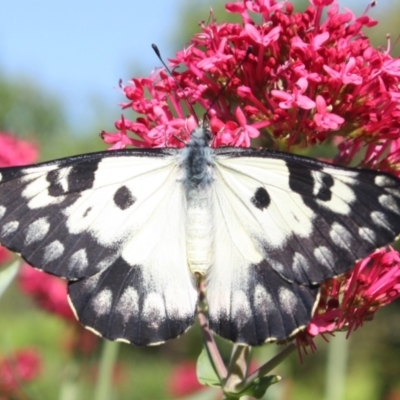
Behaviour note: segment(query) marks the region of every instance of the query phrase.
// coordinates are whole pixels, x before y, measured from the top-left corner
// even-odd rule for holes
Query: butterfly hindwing
[[[224,148],[216,150],[217,158],[215,169],[214,200],[214,212],[219,245],[215,247],[215,261],[209,272],[207,290],[211,328],[217,333],[228,339],[254,345],[267,340],[286,339],[309,322],[318,294],[318,283],[348,271],[357,259],[364,257],[376,248],[390,243],[400,231],[400,193],[398,180],[387,174],[373,171],[342,168],[302,157],[264,150]],[[224,279],[223,291],[214,283]]]
[[[71,303],[82,323],[107,338],[124,340],[140,345],[162,342],[183,333],[194,321],[197,293],[187,266],[185,235],[185,213],[181,212],[185,205],[184,192],[177,183],[180,171],[177,167],[176,153],[172,150],[126,150],[88,154],[33,166],[2,169],[0,187],[1,243],[20,254],[31,264],[45,271],[72,281],[69,288]]]

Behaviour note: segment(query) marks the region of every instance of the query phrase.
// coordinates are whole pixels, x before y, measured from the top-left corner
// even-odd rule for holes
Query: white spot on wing
[[[332,226],[330,231],[329,234],[333,242],[338,246],[344,249],[349,249],[351,245],[352,241],[352,237],[349,231],[341,225],[340,224],[335,222]]]
[[[72,170],[72,167],[65,167],[57,171],[57,181],[58,185],[60,185],[63,191],[66,192],[69,190],[68,183],[68,177]]]
[[[400,211],[393,197],[389,195],[383,195],[379,196],[378,200],[381,205],[387,209],[397,214],[400,214]]]
[[[247,296],[244,291],[240,290],[234,291],[232,302],[232,309],[233,317],[238,328],[242,328],[251,318],[252,313],[249,301]]]
[[[117,260],[118,256],[118,254],[115,254],[117,255],[107,257],[100,261],[99,261],[97,265],[96,263],[95,270],[100,271],[101,271],[109,267]]]
[[[353,179],[346,176],[334,177],[333,175],[333,184],[330,189],[332,194],[331,199],[327,201],[317,200],[318,204],[331,210],[336,213],[344,215],[348,215],[351,211],[349,204],[355,201],[356,197],[353,191],[349,185],[355,181]],[[330,173],[330,168],[324,168],[323,170],[328,174]]]
[[[376,225],[384,228],[390,231],[392,231],[392,230],[388,221],[385,214],[381,212],[377,211],[373,211],[370,215],[372,220]]]
[[[35,242],[42,240],[48,232],[50,227],[50,224],[45,217],[42,217],[35,221],[30,224],[26,230],[25,245],[29,245]]]
[[[50,183],[46,179],[46,173],[45,175],[41,175],[28,184],[27,184],[22,193],[22,196],[27,199],[29,199],[28,206],[31,209],[43,208],[51,204],[56,204],[61,202],[64,200],[64,196],[57,196],[59,197],[50,196],[48,190]]]
[[[323,183],[323,178],[325,174],[323,172],[319,171],[311,171],[311,174],[314,180],[313,193],[314,196],[317,196],[321,190],[322,189],[323,189],[325,185]]]
[[[374,231],[367,227],[360,227],[358,231],[359,236],[364,240],[369,242],[375,244],[376,240],[376,235]]]
[[[76,271],[82,271],[88,266],[88,262],[86,250],[85,249],[81,249],[77,251],[71,256],[71,257],[68,264],[68,268],[73,270]]]
[[[257,284],[255,288],[254,297],[254,302],[256,309],[260,312],[267,313],[273,303],[273,300],[271,294],[267,291],[265,287],[259,284]]]
[[[165,305],[162,296],[157,293],[153,292],[149,293],[145,299],[143,307],[143,317],[146,321],[150,323],[149,325],[154,329],[159,328],[160,324],[165,318]]]
[[[286,271],[284,265],[274,260],[268,260],[270,263],[272,267],[275,271],[280,272],[284,275],[285,271]]]
[[[120,313],[125,323],[128,321],[130,316],[138,313],[139,296],[136,290],[132,286],[128,286],[124,291],[120,297],[116,306],[115,310]]]
[[[393,181],[386,176],[380,175],[379,175],[374,178],[374,183],[378,186],[382,187],[387,186],[391,186],[393,185]]]
[[[6,207],[2,206],[0,206],[0,219],[3,217],[6,211]]]
[[[110,311],[112,304],[112,294],[111,290],[107,289],[105,289],[100,292],[92,299],[92,303],[94,310],[98,315],[102,315],[106,314]]]
[[[329,248],[328,248],[324,246],[320,246],[314,249],[314,255],[318,262],[323,265],[329,268],[331,268],[334,264],[334,258],[332,253]]]
[[[296,271],[306,271],[310,269],[310,264],[309,262],[301,253],[295,252],[293,258],[293,269]]]
[[[11,221],[2,226],[1,233],[4,236],[10,235],[11,234],[17,230],[19,226],[19,222],[17,221]]]
[[[283,287],[279,288],[278,293],[279,300],[282,310],[288,314],[293,314],[293,313],[297,306],[298,300],[293,292],[292,292],[286,288]]]
[[[400,190],[393,188],[385,188],[386,192],[387,192],[392,195],[398,198],[400,198]]]
[[[94,290],[98,283],[100,279],[101,275],[100,273],[97,274],[83,280],[83,285],[86,290],[90,292],[91,292]]]
[[[56,240],[55,240],[45,247],[44,251],[43,260],[45,263],[50,262],[57,259],[57,258],[61,257],[64,252],[64,246],[60,241]]]

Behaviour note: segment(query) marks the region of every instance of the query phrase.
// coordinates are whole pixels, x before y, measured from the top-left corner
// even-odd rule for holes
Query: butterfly
[[[76,316],[84,326],[106,338],[141,345],[157,344],[179,336],[193,324],[198,300],[198,276],[204,280],[210,328],[220,336],[236,343],[252,345],[289,339],[309,323],[318,301],[320,283],[349,271],[357,260],[379,247],[390,243],[400,231],[400,180],[384,172],[339,167],[305,157],[263,149],[226,147],[211,148],[212,134],[207,126],[201,125],[192,132],[184,148],[127,149],[86,154],[33,165],[0,169],[0,242],[35,267],[69,281],[69,299]]]

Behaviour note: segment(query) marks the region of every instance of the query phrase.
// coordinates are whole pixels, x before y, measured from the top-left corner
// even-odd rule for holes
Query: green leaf
[[[281,377],[277,375],[272,375],[270,376],[260,377],[255,379],[249,384],[243,388],[238,388],[238,390],[234,392],[224,392],[226,395],[226,399],[238,399],[244,396],[250,396],[258,399],[262,398],[269,387],[270,386],[280,381]]]
[[[217,373],[211,360],[206,349],[204,347],[197,361],[197,377],[200,383],[207,386],[221,388],[221,383]]]
[[[263,377],[260,378],[256,378],[248,388],[246,388],[246,395],[248,395],[254,397],[258,399],[262,398],[269,387],[270,386],[280,381],[281,377],[277,375],[272,375]]]
[[[3,295],[6,290],[10,285],[17,274],[22,261],[18,260],[17,260],[7,267],[1,270],[0,275],[0,297]]]

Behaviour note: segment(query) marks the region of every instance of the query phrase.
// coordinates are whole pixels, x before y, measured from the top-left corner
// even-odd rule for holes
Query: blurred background
[[[12,133],[22,139],[35,142],[40,161],[106,148],[98,135],[101,130],[112,131],[121,114],[118,104],[125,100],[118,85],[120,78],[124,83],[135,76],[146,76],[160,63],[150,46],[156,42],[166,60],[183,46],[198,29],[198,22],[208,19],[210,6],[214,9],[219,22],[230,20],[230,15],[223,11],[223,2],[199,0],[195,2],[180,0],[137,2],[124,0],[88,2],[73,0],[37,0],[33,2],[15,0],[0,3],[0,131]],[[11,356],[32,372],[30,382],[12,392],[0,388],[0,399],[90,399],[96,377],[101,341],[89,333],[85,333],[73,322],[68,310],[64,310],[65,290],[62,284],[35,278],[26,271],[0,299],[0,376],[8,373],[1,361]],[[303,357],[303,364],[295,353],[277,372],[286,378],[264,398],[273,400],[302,399],[400,400],[400,305],[397,301],[379,312],[376,319],[354,333],[346,343],[339,336],[328,346],[322,339],[317,342],[318,352]],[[112,399],[173,399],[196,393],[196,398],[217,399],[217,392],[196,392],[199,388],[194,378],[194,363],[202,347],[200,332],[196,326],[188,335],[159,347],[140,349],[121,344],[117,367],[114,372],[115,390]],[[367,14],[381,22],[367,32],[375,46],[387,46],[386,34],[391,33],[394,56],[399,54],[400,44],[395,44],[399,34],[400,1],[380,0],[378,5]],[[343,398],[338,394],[328,398],[325,377],[338,369],[347,368]],[[349,8],[359,17],[369,2],[356,0],[339,0],[340,6]],[[255,351],[255,364],[260,364],[274,354],[276,346],[269,345]],[[343,355],[342,360],[332,361],[329,348]],[[303,10],[309,2],[292,0],[297,10]],[[63,297],[51,304],[51,290]],[[227,357],[230,348],[224,343]]]

